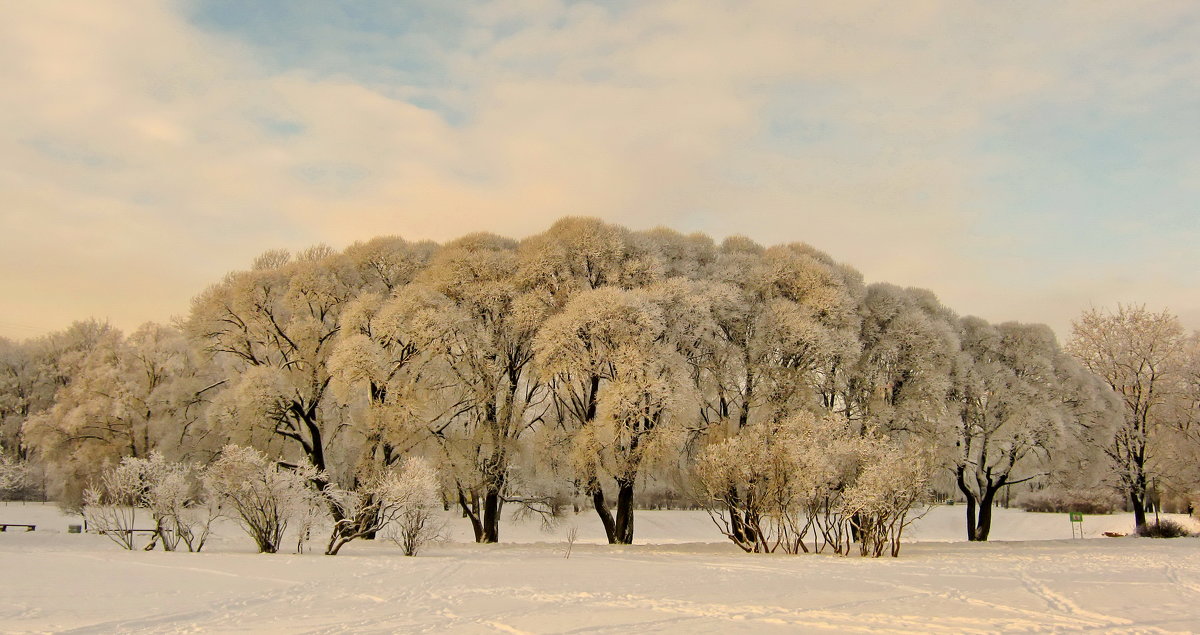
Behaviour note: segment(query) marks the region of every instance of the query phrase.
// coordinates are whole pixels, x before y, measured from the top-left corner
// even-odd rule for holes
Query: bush
[[[861,556],[899,555],[902,530],[914,520],[908,513],[924,496],[933,466],[927,453],[891,442],[869,431],[860,435],[844,418],[828,417],[819,419],[808,413],[800,413],[778,423],[752,423],[730,437],[704,448],[694,469],[706,510],[720,531],[746,552],[770,553],[780,549],[791,554],[829,549],[838,554],[847,554],[855,537],[859,540]]]
[[[1143,524],[1137,528],[1137,535],[1142,537],[1157,538],[1173,538],[1191,536],[1190,531],[1182,524],[1176,521],[1168,519],[1160,519],[1159,521]]]
[[[1043,490],[1025,493],[1019,496],[1015,502],[1015,506],[1029,512],[1059,513],[1110,514],[1122,508],[1123,498],[1118,494],[1110,490],[1100,488],[1090,489],[1069,489],[1049,488]]]
[[[88,524],[127,550],[132,550],[134,546],[132,531],[136,523],[136,510],[139,505],[144,487],[144,481],[141,466],[136,459],[127,458],[119,465],[103,471],[83,494],[83,514]]]
[[[154,452],[147,458],[125,457],[118,466],[103,470],[83,494],[81,513],[92,527],[108,536],[126,549],[132,549],[137,510],[144,509],[149,512],[158,533],[145,549],[152,549],[160,540],[164,550],[174,551],[182,541],[190,551],[200,551],[209,535],[212,523],[220,514],[219,501],[203,495],[200,486],[199,468],[193,465],[167,461],[160,453]]]
[[[326,552],[327,555],[336,555],[341,547],[352,540],[376,534],[395,524],[399,543],[407,555],[413,555],[426,543],[438,535],[436,513],[442,506],[439,494],[439,478],[436,470],[422,457],[414,457],[407,460],[400,471],[389,470],[366,477],[357,491],[342,490],[332,487],[326,489],[325,496],[334,502],[345,517],[334,523]]]
[[[283,467],[260,452],[252,448],[229,445],[224,448],[216,461],[205,470],[204,481],[211,494],[228,506],[242,527],[254,540],[260,552],[273,554],[277,551],[289,521],[304,515],[310,506],[321,504],[310,484],[321,474],[311,465],[301,465],[290,469]]]
[[[4,448],[0,445],[0,500],[8,501],[13,500],[33,500],[39,492],[33,473],[28,463],[5,454]]]

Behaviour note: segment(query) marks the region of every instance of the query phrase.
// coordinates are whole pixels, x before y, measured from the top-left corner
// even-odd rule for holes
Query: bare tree
[[[1166,429],[1182,422],[1181,413],[1175,406],[1186,386],[1185,334],[1176,317],[1167,311],[1152,313],[1142,306],[1119,306],[1115,312],[1093,309],[1085,312],[1073,324],[1073,336],[1067,349],[1088,369],[1103,379],[1120,398],[1124,415],[1123,421],[1104,449],[1116,465],[1118,479],[1132,507],[1138,528],[1146,523],[1148,485],[1159,473],[1157,463],[1161,449],[1159,444]]]
[[[970,317],[961,319],[959,335],[961,350],[953,370],[950,395],[952,411],[957,416],[956,457],[953,469],[957,486],[967,500],[966,513],[968,540],[987,541],[990,532],[993,507],[998,493],[1009,487],[1046,476],[1051,455],[1059,446],[1073,443],[1078,437],[1077,430],[1093,416],[1080,409],[1087,396],[1073,391],[1089,390],[1087,385],[1063,381],[1075,363],[1060,350],[1052,331],[1047,326],[1010,323],[993,326],[978,318]]]

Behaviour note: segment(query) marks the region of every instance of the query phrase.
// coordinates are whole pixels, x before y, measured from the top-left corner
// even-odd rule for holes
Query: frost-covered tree
[[[345,265],[352,273],[347,276],[353,286],[367,293],[376,293],[386,297],[392,294],[395,290],[411,281],[428,263],[429,259],[439,249],[435,243],[425,241],[413,243],[396,236],[388,236],[355,243],[344,251]]]
[[[84,515],[93,526],[127,549],[133,549],[133,531],[138,509],[145,510],[154,522],[155,533],[146,549],[153,549],[160,541],[165,551],[174,551],[182,541],[190,551],[201,551],[208,536],[213,522],[219,515],[219,505],[210,504],[200,482],[200,469],[197,465],[167,461],[160,452],[152,452],[147,458],[125,457],[119,464],[103,471],[94,479],[93,484],[84,494]]]
[[[174,551],[181,542],[190,551],[201,552],[211,532],[213,523],[222,513],[220,501],[205,490],[202,481],[203,471],[198,464],[170,461],[157,451],[146,458],[126,457],[120,466],[138,475],[142,483],[136,505],[149,511],[165,550]]]
[[[254,448],[230,445],[222,450],[216,460],[205,469],[203,481],[210,493],[225,504],[243,529],[255,542],[261,553],[276,553],[290,521],[303,515],[312,507],[321,505],[320,495],[311,488],[310,483],[325,479],[314,466],[307,464],[285,467]]]
[[[842,409],[842,405],[821,398],[837,379],[840,367],[857,354],[859,319],[857,308],[862,291],[861,275],[832,261],[828,256],[801,243],[765,249],[744,238],[730,238],[722,245],[714,271],[715,280],[731,286],[735,293],[722,295],[713,308],[724,350],[715,360],[714,374],[718,377],[712,407],[714,421],[731,421],[735,430],[758,418],[775,419],[796,408]]]
[[[83,515],[87,522],[98,531],[129,551],[134,548],[133,530],[136,525],[137,511],[142,505],[142,497],[145,487],[145,480],[141,464],[135,459],[128,458],[117,465],[102,471],[94,478],[90,487],[83,492]]]
[[[962,318],[959,333],[961,349],[953,371],[950,397],[957,420],[955,480],[966,501],[967,536],[971,541],[987,541],[991,526],[991,513],[997,494],[1007,487],[1045,476],[1050,456],[1059,446],[1075,442],[1077,428],[1091,415],[1074,407],[1080,396],[1066,391],[1075,387],[1061,381],[1074,363],[1059,347],[1052,331],[1047,326],[1010,323],[993,326],[978,318]]]
[[[712,238],[702,233],[684,234],[665,227],[659,227],[654,229],[634,234],[646,251],[654,253],[657,262],[655,266],[665,278],[677,278],[689,280],[706,279],[717,259],[718,251]]]
[[[355,296],[357,275],[351,273],[344,259],[327,247],[317,246],[292,257],[285,251],[268,251],[258,258],[251,270],[233,273],[195,299],[186,330],[215,363],[226,369],[223,392],[209,410],[210,418],[235,441],[265,445],[271,436],[285,441],[304,461],[315,467],[314,487],[325,488],[331,449],[339,430],[328,421],[333,415],[327,399],[331,378],[329,361],[343,308]]]
[[[349,405],[350,433],[362,439],[352,474],[344,488],[356,493],[372,479],[396,465],[412,451],[439,434],[463,408],[461,399],[450,383],[441,354],[449,345],[456,308],[446,297],[422,285],[408,284],[398,288],[391,299],[367,292],[350,303],[344,313],[336,345],[329,361],[334,391],[340,402]],[[334,528],[350,536],[375,537],[375,520],[355,512],[356,522],[347,524],[338,518]],[[358,507],[369,510],[376,502],[368,500]],[[373,495],[369,487],[361,493],[369,498]],[[330,498],[331,504],[338,507],[338,498]]]
[[[25,486],[29,479],[29,467],[27,463],[5,452],[4,446],[0,444],[0,496],[13,490],[17,490]]]
[[[70,483],[86,480],[102,466],[117,463],[124,457],[147,457],[155,450],[178,454],[194,443],[195,439],[187,439],[191,426],[199,417],[197,392],[202,388],[201,371],[184,336],[173,327],[148,322],[126,339],[113,329],[74,361],[70,381],[58,391],[54,405],[29,419],[24,426],[27,445],[51,466],[59,493],[69,490]]]
[[[20,343],[4,338],[0,338],[0,443],[10,448],[15,448],[14,452],[20,452],[22,440],[21,427],[27,417],[38,410],[34,394],[37,388],[36,365],[32,343]],[[53,391],[42,391],[49,392],[52,398]]]
[[[882,283],[868,286],[860,311],[862,318],[859,339],[863,350],[847,371],[845,405],[847,416],[894,436],[915,437],[932,443],[951,432],[946,428],[947,398],[950,387],[950,370],[959,348],[956,317],[943,307],[931,293],[916,289],[905,289]]]
[[[576,292],[608,286],[627,288],[645,285],[663,277],[663,266],[652,239],[635,235],[624,228],[592,218],[568,217],[560,220],[545,232],[526,239],[520,244],[517,276],[522,286],[542,295],[548,304],[561,309]]]
[[[1171,428],[1171,440],[1166,443],[1167,450],[1162,462],[1169,476],[1168,483],[1175,494],[1184,500],[1184,506],[1194,510],[1200,507],[1200,461],[1196,461],[1200,454],[1200,330],[1189,337],[1186,345],[1182,370],[1179,380],[1179,393],[1175,399],[1177,424]]]
[[[1133,509],[1137,526],[1145,525],[1148,487],[1152,480],[1162,476],[1158,462],[1163,450],[1162,443],[1169,434],[1162,434],[1183,420],[1178,404],[1181,396],[1186,400],[1186,335],[1177,318],[1168,312],[1153,313],[1144,307],[1121,306],[1114,312],[1095,309],[1086,311],[1073,324],[1073,336],[1067,348],[1084,366],[1104,380],[1121,401],[1123,420],[1104,449],[1116,466],[1119,482]]]
[[[766,249],[744,238],[734,237],[723,242],[712,270],[712,292],[708,297],[715,329],[702,370],[703,416],[716,440],[735,433],[757,421],[776,423],[797,410],[844,411],[845,400],[837,397],[845,392],[846,369],[858,353],[859,318],[857,309],[862,293],[861,276],[806,245],[796,244]],[[731,518],[734,533],[748,530],[734,513]],[[747,535],[740,539],[753,544],[757,536]],[[730,507],[730,514],[744,505],[740,502]],[[737,487],[729,495],[737,496]]]
[[[561,312],[548,320],[536,339],[538,366],[551,387],[560,421],[568,426],[573,438],[572,461],[574,469],[603,524],[610,543],[627,544],[633,540],[633,493],[642,464],[659,457],[670,445],[681,419],[695,412],[686,398],[687,372],[684,361],[666,337],[662,312],[646,292],[604,288],[578,293]],[[617,495],[616,516],[609,509],[600,478],[606,474],[615,480]]]
[[[860,554],[864,556],[881,557],[886,550],[891,557],[898,557],[904,530],[913,522],[912,510],[928,499],[930,482],[935,464],[931,452],[918,441],[911,441],[903,444],[889,441],[880,436],[869,435],[860,437],[862,464],[853,484],[845,491],[843,503],[848,521],[852,527],[860,545]]]
[[[520,283],[515,271],[518,266],[517,242],[487,234],[473,234],[447,244],[436,256],[419,281],[446,298],[452,307],[439,316],[448,327],[440,352],[445,390],[457,396],[461,407],[452,421],[438,429],[435,437],[444,453],[464,514],[470,519],[477,542],[498,542],[501,509],[512,488],[509,473],[519,438],[539,414],[530,410],[542,407],[546,397],[545,384],[529,370],[532,361],[534,336],[550,308],[544,296]]]
[[[38,338],[21,342],[14,342],[0,337],[0,441],[19,457],[25,457],[28,449],[23,437],[23,425],[28,418],[53,406],[57,392],[69,384],[92,349],[110,339],[113,329],[105,323],[90,320],[77,322],[66,329]]]

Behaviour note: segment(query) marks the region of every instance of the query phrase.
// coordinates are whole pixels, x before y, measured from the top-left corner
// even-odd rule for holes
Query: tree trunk
[[[967,536],[969,541],[974,541],[977,527],[977,497],[975,493],[971,488],[967,486],[965,475],[965,466],[959,465],[956,471],[956,483],[960,491],[963,493],[966,500],[966,512]]]
[[[476,542],[483,542],[483,526],[480,520],[479,516],[468,501],[463,491],[460,489],[458,493],[459,504],[464,516],[470,519]]]
[[[990,528],[995,494],[997,490],[989,488],[984,494],[979,503],[978,516],[977,524],[971,540],[976,541],[987,541],[990,533]]]
[[[598,482],[593,482],[591,487],[592,493],[593,504],[605,530],[609,544],[617,544],[617,538],[615,522],[611,513],[606,504],[603,490]]]
[[[966,514],[967,532],[968,540],[973,542],[977,525],[976,502],[974,495],[969,492],[965,494],[966,498]]]
[[[489,487],[484,498],[482,513],[482,534],[477,538],[477,542],[488,543],[495,543],[499,541],[499,522],[501,507],[501,496],[497,487]]]
[[[1140,528],[1146,524],[1146,519],[1145,504],[1142,496],[1137,492],[1130,492],[1130,500],[1134,515],[1135,515],[1135,527]]]
[[[634,525],[634,511],[633,507],[634,495],[634,482],[619,481],[617,512],[614,526],[615,544],[632,544]]]

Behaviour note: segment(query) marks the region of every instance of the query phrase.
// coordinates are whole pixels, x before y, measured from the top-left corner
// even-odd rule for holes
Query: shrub
[[[1085,489],[1072,489],[1048,488],[1043,490],[1025,493],[1019,496],[1015,502],[1015,506],[1029,512],[1100,514],[1110,514],[1122,508],[1123,498],[1113,491],[1101,488]]]
[[[310,483],[321,474],[309,464],[287,469],[253,448],[230,445],[223,449],[218,459],[207,468],[204,478],[205,484],[214,497],[228,505],[244,530],[253,538],[261,553],[277,553],[288,522],[303,515],[311,505],[321,504]]]
[[[745,551],[758,553],[782,550],[787,553],[831,550],[841,555],[848,552],[857,533],[862,556],[898,555],[903,529],[914,520],[908,513],[924,496],[933,467],[926,453],[888,441],[870,432],[859,434],[844,419],[833,417],[819,419],[807,412],[773,423],[758,422],[741,429],[737,434],[706,447],[696,463],[695,473],[708,513],[720,531]],[[811,536],[811,548],[805,542]]]
[[[436,470],[426,461],[417,457],[406,461],[402,474],[407,493],[402,499],[401,512],[396,518],[391,527],[390,538],[401,547],[406,556],[413,556],[426,545],[432,542],[443,540],[445,536],[445,527],[438,515],[440,504],[438,494],[438,478]]]
[[[397,528],[392,535],[400,536],[398,542],[407,555],[414,555],[418,549],[437,533],[435,513],[442,508],[438,487],[439,478],[436,470],[422,457],[412,457],[405,462],[403,469],[396,471],[388,470],[367,477],[356,492],[329,487],[324,494],[337,505],[345,517],[334,523],[326,551],[326,555],[336,555],[341,547],[352,540],[376,534],[395,524]]]
[[[5,454],[4,448],[0,445],[0,500],[31,500],[35,497],[37,490],[33,473],[28,463]]]
[[[90,525],[125,549],[130,550],[134,548],[132,531],[135,527],[136,519],[136,509],[139,505],[144,488],[144,482],[140,463],[135,459],[126,458],[120,465],[103,471],[83,494],[83,515]]]
[[[219,502],[213,497],[205,497],[200,486],[199,468],[193,465],[167,461],[160,453],[154,452],[147,458],[125,457],[119,465],[103,470],[84,493],[80,512],[91,525],[127,549],[132,549],[137,509],[144,509],[149,512],[157,531],[146,549],[153,549],[160,539],[164,550],[174,551],[182,541],[190,551],[200,551],[208,537],[213,522],[220,514]]]
[[[1161,519],[1157,521],[1144,524],[1137,528],[1137,534],[1142,537],[1157,538],[1173,538],[1189,536],[1191,535],[1190,531],[1182,524],[1176,521],[1169,519]]]

